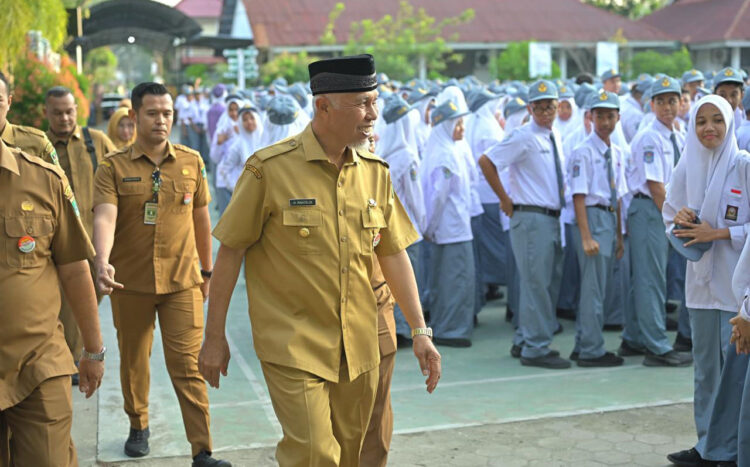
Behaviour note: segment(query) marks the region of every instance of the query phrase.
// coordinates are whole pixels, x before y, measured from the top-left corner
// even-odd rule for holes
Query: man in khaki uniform
[[[45,111],[49,126],[46,136],[53,145],[57,158],[69,181],[78,201],[82,221],[87,234],[91,237],[93,233],[93,180],[96,167],[106,154],[116,149],[105,133],[94,129],[85,129],[89,134],[94,155],[89,153],[84,129],[77,125],[77,108],[73,94],[69,89],[62,87],[54,87],[46,92]],[[66,342],[77,363],[82,347],[81,333],[75,323],[69,302],[64,296],[59,316],[64,328]],[[73,377],[73,384],[77,383],[77,376]],[[44,157],[49,162],[53,161],[48,157]]]
[[[0,424],[7,425],[13,434],[8,446],[6,437],[0,444],[0,465],[31,466],[77,466],[76,452],[70,435],[72,423],[72,400],[70,390],[70,376],[77,371],[66,345],[58,315],[61,287],[69,298],[78,324],[83,332],[85,354],[80,362],[80,390],[90,397],[100,385],[103,369],[104,350],[100,333],[96,298],[87,260],[93,255],[93,249],[80,221],[76,201],[64,174],[58,167],[10,147],[0,140],[0,251],[0,258],[0,343]]]
[[[378,335],[380,358],[378,384],[372,414],[360,454],[360,465],[364,467],[385,467],[392,437],[393,427],[393,413],[391,403],[390,390],[397,348],[396,331],[396,326],[394,318],[394,303],[392,295],[377,261],[375,261],[371,281],[371,286],[375,294],[378,312]]]
[[[0,138],[6,145],[20,149],[28,154],[36,156],[58,165],[57,155],[51,143],[46,137],[44,132],[35,128],[13,124],[7,121],[7,115],[12,103],[13,98],[7,78],[0,71]]]
[[[230,354],[225,334],[226,313],[243,258],[246,262],[246,279],[254,345],[284,437],[277,446],[276,457],[281,466],[358,466],[360,452],[376,395],[379,362],[378,321],[375,296],[370,283],[376,251],[381,268],[414,333],[414,350],[431,393],[440,378],[440,357],[425,329],[414,276],[405,248],[418,238],[406,213],[394,194],[386,164],[365,149],[377,115],[374,61],[370,54],[315,62],[309,66],[316,113],[312,122],[302,133],[256,152],[248,161],[228,207],[213,233],[221,243],[200,364],[202,374],[212,386],[218,387],[220,374],[226,374]]]
[[[148,426],[149,364],[155,319],[158,313],[167,369],[178,397],[188,440],[191,444],[194,467],[231,465],[211,457],[212,444],[210,435],[207,388],[198,370],[198,357],[203,329],[203,301],[207,298],[212,265],[210,229],[208,206],[210,199],[204,165],[198,153],[183,146],[171,144],[168,140],[172,124],[173,102],[166,88],[158,83],[141,83],[132,90],[133,107],[129,116],[136,122],[137,134],[135,143],[110,154],[100,163],[96,173],[94,197],[94,244],[97,255],[95,261],[97,285],[102,293],[110,294],[121,359],[120,375],[125,411],[130,419],[131,430],[124,451],[130,457],[145,456],[149,451],[148,439],[150,434]]]

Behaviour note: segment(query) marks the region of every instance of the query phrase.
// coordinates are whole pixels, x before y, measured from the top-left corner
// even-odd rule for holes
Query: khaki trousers
[[[192,456],[196,455],[202,450],[211,451],[210,423],[206,383],[198,371],[198,356],[201,346],[203,330],[203,302],[200,288],[196,287],[169,294],[149,294],[116,292],[111,297],[113,317],[117,333],[120,356],[120,378],[125,411],[129,417],[132,428],[141,429],[148,427],[148,400],[150,381],[150,359],[155,319],[158,314],[167,369],[177,396],[187,437],[192,447]]]
[[[6,449],[0,448],[0,466],[5,467],[11,466],[16,467],[36,466],[45,467],[77,467],[78,463],[75,448],[71,437],[72,417],[72,401],[70,376],[52,377],[44,381],[24,400],[12,407],[0,412],[0,445],[4,445]],[[13,435],[8,445],[8,430],[12,431]],[[6,432],[2,433],[4,427]]]
[[[391,442],[394,421],[390,395],[391,382],[395,364],[396,352],[381,357],[379,368],[379,378],[373,410],[360,455],[360,466],[365,467],[385,467]]]
[[[285,434],[276,449],[276,459],[281,467],[358,467],[359,455],[372,410],[378,378],[378,368],[373,369],[359,376],[353,381],[349,381],[347,365],[343,360],[338,383],[332,383],[305,371],[261,361],[261,365],[275,412]]]
[[[60,287],[61,303],[61,307],[59,315],[59,319],[63,325],[64,331],[64,337],[75,362],[78,362],[83,348],[83,340],[71,307],[63,291],[62,287]],[[97,290],[97,301],[101,304],[102,297]],[[93,266],[91,266],[92,278],[95,281]]]

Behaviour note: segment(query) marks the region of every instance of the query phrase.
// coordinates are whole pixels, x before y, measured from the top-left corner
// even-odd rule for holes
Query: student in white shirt
[[[238,95],[229,95],[226,99],[227,106],[225,111],[219,119],[212,141],[210,152],[210,156],[214,166],[218,167],[226,155],[234,140],[240,132],[239,110],[244,106],[244,102]],[[219,213],[222,213],[230,201],[232,190],[228,187],[233,186],[224,178],[223,173],[217,170],[214,180],[216,206]]]
[[[220,181],[217,186],[232,192],[237,182],[245,167],[245,163],[250,156],[263,146],[260,144],[263,133],[263,126],[258,111],[253,107],[247,105],[239,110],[239,133],[228,148],[226,154],[217,166],[217,175]],[[226,205],[219,207],[221,215],[226,207]]]
[[[686,296],[692,329],[694,364],[694,415],[698,441],[695,448],[671,454],[669,460],[679,464],[704,462],[704,460],[732,460],[727,450],[731,442],[716,446],[715,439],[726,439],[726,434],[737,431],[737,425],[727,421],[709,429],[712,413],[739,412],[737,397],[717,397],[723,364],[734,352],[730,345],[731,321],[741,304],[732,288],[732,278],[750,229],[750,155],[739,150],[735,139],[733,111],[728,103],[719,96],[710,95],[700,99],[691,113],[689,129],[684,153],[672,176],[663,210],[663,216],[667,231],[678,250],[688,257],[686,284]]]
[[[433,128],[427,143],[421,178],[424,191],[427,222],[423,234],[432,244],[430,255],[430,311],[435,344],[459,347],[470,347],[475,311],[475,271],[472,241],[471,212],[473,204],[469,167],[463,152],[469,147],[461,144],[464,134],[463,118],[468,112],[462,112],[453,100],[446,100],[432,112]]]
[[[741,122],[735,121],[735,124],[739,126],[736,131],[736,134],[739,148],[743,150],[750,151],[750,93],[747,87],[743,93],[742,106],[744,117]]]
[[[649,75],[645,75],[632,85],[630,94],[622,104],[621,113],[621,122],[624,134],[628,143],[631,143],[638,129],[638,127],[645,115],[641,102],[644,94],[653,84],[653,80]]]
[[[564,163],[560,138],[553,126],[558,104],[558,94],[554,83],[541,79],[529,87],[529,109],[534,118],[530,123],[517,129],[508,137],[488,150],[479,163],[486,178],[496,190],[503,210],[510,217],[512,246],[519,272],[521,293],[519,311],[520,327],[524,339],[520,364],[553,369],[570,368],[570,361],[561,358],[558,351],[549,348],[558,323],[555,317],[555,303],[559,290],[563,252],[559,210],[565,207],[565,184],[562,169]],[[508,197],[496,173],[506,168],[510,169],[509,185],[513,198]]]
[[[572,238],[581,273],[580,298],[576,323],[576,345],[571,357],[582,367],[607,367],[623,365],[624,360],[605,349],[603,333],[604,319],[604,304],[607,282],[615,257],[622,257],[624,250],[622,234],[619,199],[627,193],[624,169],[621,162],[620,148],[609,140],[619,120],[619,98],[615,93],[602,91],[589,97],[594,130],[567,158],[568,183],[575,207],[575,221]]]
[[[628,215],[628,231],[630,236],[631,262],[631,306],[627,311],[619,354],[623,356],[646,354],[643,364],[649,366],[688,366],[692,360],[690,354],[676,352],[669,343],[666,333],[665,313],[666,291],[666,272],[668,252],[668,243],[664,233],[661,211],[674,165],[678,161],[683,143],[673,126],[680,105],[681,85],[675,78],[665,77],[654,82],[651,91],[651,105],[656,118],[644,131],[636,135],[631,145],[633,168],[629,173],[627,182],[633,196]]]

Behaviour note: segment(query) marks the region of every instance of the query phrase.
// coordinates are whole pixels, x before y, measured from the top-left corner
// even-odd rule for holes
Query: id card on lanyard
[[[160,174],[160,168],[157,166],[152,174],[152,196],[151,200],[146,202],[144,206],[144,225],[155,225],[158,217],[158,196],[162,182]]]

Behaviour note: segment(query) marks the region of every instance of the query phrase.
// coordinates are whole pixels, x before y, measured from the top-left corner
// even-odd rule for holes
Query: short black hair
[[[737,82],[729,81],[725,81],[727,82],[722,82],[715,85],[714,88],[714,94],[717,92],[718,88],[725,85],[738,87],[741,90],[739,91],[744,93],[744,88],[743,84]]]
[[[69,88],[61,86],[54,86],[47,91],[45,97],[45,102],[51,97],[59,98],[64,97],[68,95],[72,95],[73,93]]]
[[[143,101],[143,97],[146,95],[157,95],[155,96],[169,95],[169,92],[166,87],[162,84],[154,82],[143,82],[135,86],[131,92],[132,109],[136,112],[141,108]]]
[[[4,83],[6,90],[6,95],[10,95],[11,94],[11,90],[9,82],[6,76],[0,71],[0,82]]]
[[[594,82],[593,76],[589,73],[584,72],[578,75],[575,82],[578,86],[579,85],[583,83],[593,84]]]

